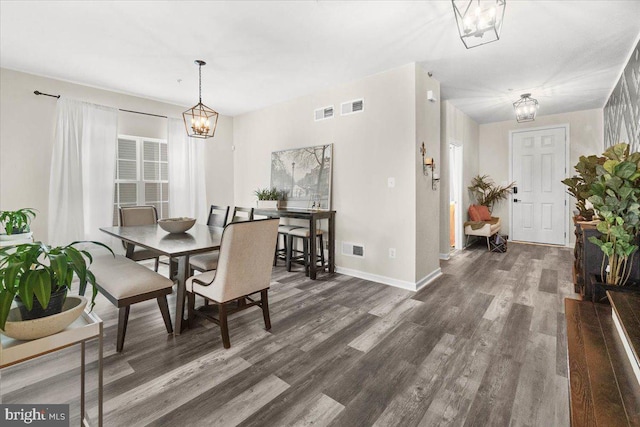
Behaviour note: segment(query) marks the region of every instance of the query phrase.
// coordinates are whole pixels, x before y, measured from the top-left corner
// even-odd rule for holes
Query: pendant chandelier
[[[530,93],[525,93],[527,94],[522,94],[520,99],[512,104],[515,111],[517,122],[521,123],[524,122],[534,121],[536,116],[539,105],[538,101],[536,99],[532,98]]]
[[[218,119],[218,113],[202,103],[201,88],[201,67],[207,64],[206,62],[201,60],[194,60],[195,64],[199,66],[199,103],[196,105],[183,112],[183,117],[187,134],[191,137],[204,139],[213,137],[214,135]]]
[[[453,7],[459,34],[462,41],[467,49],[468,49],[499,40],[505,10],[506,0],[452,0]]]

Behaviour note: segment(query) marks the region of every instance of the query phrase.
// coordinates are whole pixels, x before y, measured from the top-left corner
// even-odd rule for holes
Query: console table
[[[331,210],[297,209],[293,208],[277,209],[254,208],[254,215],[260,215],[275,218],[285,218],[300,219],[309,221],[310,236],[315,236],[317,228],[317,220],[328,219],[328,273],[335,273],[335,211]],[[316,280],[318,267],[315,262],[311,262],[309,268],[309,279]],[[316,260],[316,245],[312,243],[309,247],[309,255],[311,260]]]
[[[0,369],[4,368],[60,350],[79,343],[81,347],[81,408],[80,412],[82,419],[83,425],[87,424],[85,405],[85,342],[94,339],[98,339],[98,426],[102,427],[103,413],[103,322],[96,314],[84,311],[80,317],[64,330],[58,333],[38,339],[29,341],[22,341],[13,339],[0,333]]]

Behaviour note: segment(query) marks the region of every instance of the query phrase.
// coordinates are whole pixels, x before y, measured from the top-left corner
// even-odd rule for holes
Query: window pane
[[[156,202],[161,201],[161,183],[145,183],[145,203],[147,204],[150,202]]]
[[[168,164],[164,163],[161,163],[160,165],[160,169],[161,173],[160,178],[161,180],[166,181],[168,180]]]
[[[165,143],[160,143],[160,160],[166,162],[167,160],[167,144]]]
[[[163,183],[162,185],[161,183],[162,193],[162,197],[161,201],[168,202],[169,198],[169,196],[168,183]]]
[[[119,217],[118,212],[118,206],[116,205],[114,205],[113,214],[113,218],[112,225],[114,226],[118,226]]]
[[[118,179],[135,180],[137,179],[136,166],[136,161],[126,160],[118,160]]]
[[[143,156],[143,160],[149,161],[153,160],[154,161],[160,161],[160,150],[159,146],[160,144],[156,142],[144,141]]]
[[[118,184],[115,184],[114,187],[114,204],[116,204],[117,206],[118,200]]]
[[[169,216],[169,210],[168,203],[162,203],[160,204],[161,208],[161,212],[159,211],[160,218],[168,218]]]
[[[154,162],[149,162],[145,161],[144,164],[144,180],[159,180],[160,178],[159,164]]]
[[[137,205],[137,183],[119,183],[119,201],[121,206],[126,204],[130,204]]]
[[[118,139],[118,158],[121,159],[136,160],[136,141],[134,140]]]

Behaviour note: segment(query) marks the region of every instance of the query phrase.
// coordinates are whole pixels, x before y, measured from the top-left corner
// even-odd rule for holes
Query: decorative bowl
[[[87,299],[81,296],[73,295],[66,298],[61,313],[35,319],[23,321],[18,307],[12,308],[9,313],[3,332],[5,335],[18,340],[33,340],[55,334],[63,330],[77,319],[81,314],[87,303]]]
[[[196,221],[196,218],[181,217],[176,218],[167,218],[158,220],[158,225],[164,230],[168,232],[173,234],[178,233],[183,233],[192,228]]]

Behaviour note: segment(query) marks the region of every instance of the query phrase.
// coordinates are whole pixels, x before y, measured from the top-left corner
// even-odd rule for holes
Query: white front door
[[[565,178],[566,158],[566,127],[560,127],[540,130],[520,131],[512,132],[512,174],[517,188],[512,197],[512,240],[563,245],[565,241],[566,210],[565,205],[565,187],[560,181]]]

